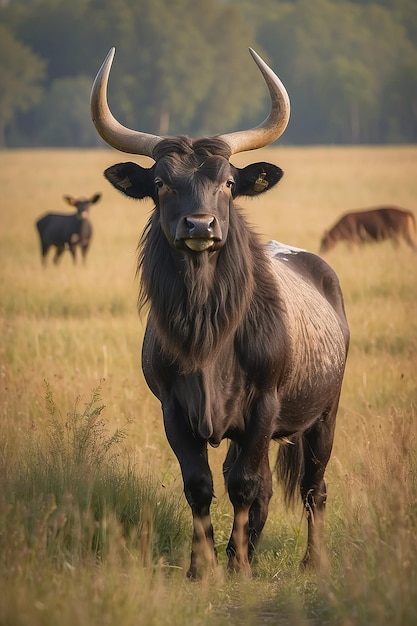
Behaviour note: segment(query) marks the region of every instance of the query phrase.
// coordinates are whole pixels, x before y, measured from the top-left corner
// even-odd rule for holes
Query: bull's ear
[[[71,205],[72,206],[76,206],[76,199],[71,196],[67,195],[64,195],[63,197],[64,201]]]
[[[117,164],[110,167],[105,170],[104,175],[109,182],[117,189],[126,195],[133,198],[142,199],[148,197],[153,197],[155,193],[155,187],[153,171],[154,167],[148,169],[131,162]]]
[[[263,162],[251,164],[239,170],[239,173],[236,187],[234,193],[235,196],[255,196],[267,191],[277,184],[283,175],[283,171],[275,165]]]

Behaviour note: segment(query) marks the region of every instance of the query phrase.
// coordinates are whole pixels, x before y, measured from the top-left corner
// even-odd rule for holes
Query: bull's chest
[[[170,391],[170,395],[176,404],[181,407],[183,414],[194,434],[207,440],[214,445],[218,444],[230,430],[244,430],[243,418],[244,388],[243,374],[233,361],[233,357],[225,355],[224,358],[219,358],[215,364],[193,373],[185,375],[178,375]]]

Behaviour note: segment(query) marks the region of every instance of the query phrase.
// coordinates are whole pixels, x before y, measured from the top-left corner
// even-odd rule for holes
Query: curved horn
[[[113,147],[124,152],[152,157],[154,147],[161,141],[161,137],[154,135],[132,130],[121,125],[113,116],[109,108],[107,101],[107,86],[109,75],[116,48],[112,47],[108,54],[96,76],[92,89],[90,101],[92,119],[98,132],[104,140]]]
[[[271,98],[271,110],[269,115],[262,124],[254,128],[242,131],[219,135],[219,138],[226,142],[229,146],[232,154],[264,147],[270,144],[282,135],[288,123],[290,115],[290,102],[286,89],[280,80],[271,69],[253,49],[249,48],[251,54],[262,74],[269,90]]]

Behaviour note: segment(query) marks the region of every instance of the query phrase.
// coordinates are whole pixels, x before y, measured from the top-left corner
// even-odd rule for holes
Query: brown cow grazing
[[[268,145],[283,133],[289,118],[289,98],[280,80],[254,51],[250,51],[268,86],[272,102],[270,114],[262,124],[254,129],[194,140],[184,136],[165,138],[127,129],[116,121],[107,106],[106,89],[114,52],[113,48],[99,71],[93,87],[91,101],[93,121],[105,141],[121,151],[153,157],[154,163],[149,169],[128,161],[108,168],[104,175],[118,190],[133,198],[151,197],[155,206],[140,240],[138,268],[141,272],[140,306],[148,302],[149,312],[142,352],[142,367],[149,387],[161,403],[166,434],[181,467],[185,494],[193,516],[192,552],[188,575],[193,578],[215,567],[216,559],[210,509],[213,496],[213,480],[208,461],[208,445],[218,446],[224,438],[232,440],[223,467],[229,496],[234,508],[234,521],[227,549],[229,571],[250,575],[250,562],[268,514],[268,506],[273,491],[268,452],[272,438],[281,442],[276,466],[288,501],[300,494],[308,519],[308,538],[304,564],[323,565],[322,541],[326,498],[325,470],[331,453],[337,409],[345,365],[349,334],[338,278],[325,261],[314,254],[273,243],[265,247],[235,204],[236,197],[260,195],[278,183],[283,173],[277,166],[260,161],[239,169],[229,162],[230,155]]]
[[[414,215],[410,211],[392,207],[382,207],[374,209],[350,212],[341,217],[331,229],[325,232],[321,240],[320,253],[325,253],[332,249],[338,241],[345,241],[349,244],[362,244],[368,242],[376,242],[391,239],[396,246],[401,239],[413,248],[417,248],[415,236],[416,228]]]
[[[68,195],[63,196],[64,201],[70,205],[76,208],[75,212],[65,214],[61,213],[49,213],[40,218],[36,222],[36,227],[39,234],[41,246],[41,256],[43,265],[46,265],[46,257],[49,249],[52,245],[56,248],[53,261],[56,265],[65,249],[69,250],[75,264],[76,258],[76,247],[80,246],[83,261],[85,261],[86,256],[91,240],[93,231],[91,222],[89,218],[89,210],[92,204],[98,203],[102,195],[98,193],[87,199],[82,198],[78,199]]]

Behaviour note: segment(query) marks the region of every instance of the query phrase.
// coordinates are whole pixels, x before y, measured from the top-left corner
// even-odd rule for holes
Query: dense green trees
[[[109,48],[115,45],[117,53],[110,81],[110,105],[115,115],[127,126],[163,134],[182,132],[193,135],[222,132],[260,122],[268,104],[267,90],[247,52],[249,45],[262,54],[282,78],[290,94],[292,109],[290,125],[283,139],[289,143],[361,143],[417,141],[417,4],[412,0],[314,0],[262,0],[129,0],[3,0],[0,4],[0,146],[87,146],[102,145],[90,121],[89,92],[96,72]]]
[[[25,111],[29,109],[41,99],[42,95],[41,81],[44,75],[44,68],[45,64],[39,56],[32,52],[30,48],[17,40],[5,27],[0,24],[0,143],[0,147],[5,146],[5,133],[6,129],[14,119],[16,112]]]
[[[393,101],[388,106],[388,98],[394,76],[399,77],[404,64],[417,68],[417,49],[408,36],[405,24],[399,19],[394,19],[396,13],[376,4],[322,0],[300,0],[288,6],[285,12],[272,11],[270,20],[264,20],[257,33],[273,65],[282,75],[292,99],[292,118],[296,120],[291,131],[291,138],[298,143],[309,142],[329,142],[356,143],[396,141],[416,141],[417,136],[393,134],[393,125],[404,113]],[[409,72],[402,85],[402,91],[411,95],[417,84],[417,73]]]

